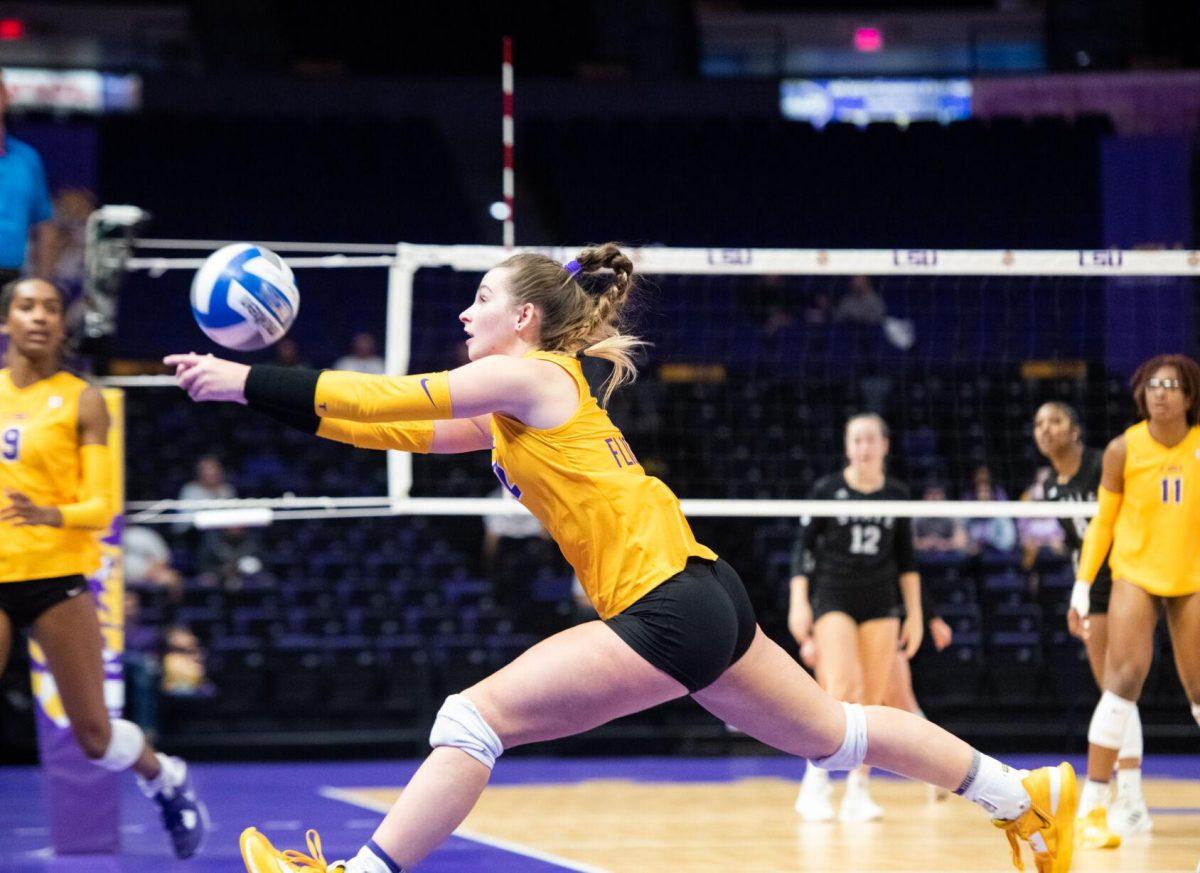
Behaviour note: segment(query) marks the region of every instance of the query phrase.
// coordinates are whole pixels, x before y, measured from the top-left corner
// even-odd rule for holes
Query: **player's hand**
[[[800,646],[799,652],[802,663],[811,670],[817,670],[819,651],[814,637],[809,636]]]
[[[1070,597],[1070,604],[1067,614],[1067,620],[1068,630],[1071,635],[1085,641],[1088,639],[1090,631],[1089,613],[1090,609],[1090,585],[1084,581],[1078,580],[1074,584]]]
[[[10,501],[10,505],[0,510],[0,522],[12,523],[16,526],[45,526],[62,527],[62,515],[56,506],[41,506],[34,504],[24,493],[11,489],[5,489],[5,494]]]
[[[953,639],[953,629],[941,617],[935,617],[929,621],[928,626],[931,640],[936,650],[940,652],[950,645]]]
[[[195,401],[223,401],[245,403],[244,391],[249,371],[249,366],[208,355],[198,355],[194,353],[168,355],[163,360],[164,364],[175,367],[175,374],[178,385]]]
[[[916,653],[922,641],[924,632],[922,615],[910,613],[905,619],[900,629],[900,645],[907,659],[911,659]]]
[[[792,604],[788,616],[788,628],[795,641],[802,646],[810,639],[812,634],[813,616],[810,603],[805,601]]]

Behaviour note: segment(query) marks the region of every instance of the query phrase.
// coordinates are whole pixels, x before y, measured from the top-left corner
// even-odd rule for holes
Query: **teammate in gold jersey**
[[[113,515],[112,471],[107,444],[109,419],[100,391],[61,368],[60,351],[65,340],[63,298],[55,286],[38,278],[13,281],[0,288],[0,324],[9,344],[0,378],[0,540],[0,674],[4,671],[16,631],[27,628],[42,649],[78,745],[96,765],[112,771],[134,770],[145,793],[157,802],[177,856],[190,857],[198,848],[207,828],[206,811],[196,798],[184,761],[157,754],[136,725],[123,719],[110,720],[103,692],[102,629],[84,576],[100,567],[98,533],[108,527]]]
[[[1133,376],[1133,397],[1142,420],[1111,441],[1104,452],[1098,513],[1088,526],[1070,606],[1085,621],[1089,613],[1090,587],[1107,554],[1113,577],[1107,620],[1108,643],[1102,680],[1103,693],[1089,725],[1088,777],[1081,799],[1083,845],[1108,849],[1120,845],[1120,837],[1110,829],[1106,813],[1108,781],[1152,662],[1154,633],[1161,608],[1165,607],[1178,671],[1197,723],[1200,719],[1200,548],[1200,365],[1184,355],[1160,355],[1144,363]]]
[[[484,275],[471,305],[460,315],[471,362],[450,372],[393,377],[243,365],[193,353],[165,358],[192,399],[242,402],[315,434],[365,447],[441,453],[491,450],[494,470],[504,485],[541,521],[564,552],[601,617],[542,640],[496,673],[446,700],[432,725],[430,754],[368,842],[351,860],[327,863],[312,832],[308,852],[279,852],[253,827],[241,834],[242,856],[250,873],[327,870],[343,873],[390,873],[416,865],[464,820],[488,782],[496,759],[506,748],[576,734],[611,720],[688,694],[716,716],[764,742],[829,769],[852,770],[867,763],[955,790],[989,811],[1019,857],[1018,838],[1030,841],[1040,872],[1065,871],[1070,863],[1076,795],[1074,775],[1068,763],[1027,774],[1006,767],[931,723],[891,708],[841,703],[823,692],[795,660],[760,630],[737,572],[695,540],[677,499],[664,483],[647,475],[630,447],[587,388],[578,359],[580,353],[607,358],[615,366],[603,397],[636,374],[632,354],[641,342],[623,331],[621,318],[632,286],[633,263],[613,244],[585,250],[565,266],[539,254],[515,254]]]

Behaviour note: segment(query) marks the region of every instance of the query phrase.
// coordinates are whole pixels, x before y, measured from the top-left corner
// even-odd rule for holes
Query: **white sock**
[[[169,757],[160,752],[155,754],[160,766],[160,773],[153,779],[147,780],[139,776],[137,781],[143,793],[148,797],[153,797],[161,792],[170,793],[182,783],[185,777],[185,765],[178,759]]]
[[[1078,815],[1083,816],[1098,807],[1108,807],[1110,795],[1110,785],[1106,782],[1098,782],[1091,779],[1086,779],[1080,798],[1078,809]]]
[[[1141,776],[1141,768],[1117,769],[1117,794],[1118,798],[1124,797],[1132,799],[1138,799],[1142,797]]]
[[[847,779],[847,793],[858,791],[866,792],[869,788],[869,771],[864,771],[860,768],[849,773]]]
[[[994,818],[1004,820],[1012,820],[1018,818],[1028,810],[1031,804],[1029,795],[1022,783],[1024,772],[1008,767],[995,759],[975,751],[971,768],[963,782],[955,792],[980,806]]]
[[[809,761],[806,766],[805,773],[803,779],[803,784],[815,788],[827,785],[829,781],[829,772],[814,765]]]
[[[359,850],[357,855],[348,862],[345,873],[392,873],[392,868],[366,846]]]

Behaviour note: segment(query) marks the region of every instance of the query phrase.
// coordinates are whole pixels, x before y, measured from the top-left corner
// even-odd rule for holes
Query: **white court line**
[[[454,836],[555,865],[580,873],[608,873],[602,868],[580,864],[524,845],[485,835],[462,828],[453,831]],[[318,789],[318,795],[386,815],[392,804],[365,800],[346,790],[326,786]]]

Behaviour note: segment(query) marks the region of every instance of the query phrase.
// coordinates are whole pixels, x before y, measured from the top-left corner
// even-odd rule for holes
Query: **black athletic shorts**
[[[1110,574],[1106,573],[1098,576],[1089,590],[1089,615],[1106,615],[1108,611],[1112,588],[1112,579]]]
[[[89,591],[87,580],[81,575],[74,575],[13,582],[0,582],[0,611],[7,615],[14,627],[21,628],[30,625],[45,612],[59,603]]]
[[[621,613],[607,620],[606,624],[644,659],[682,684],[693,693],[713,683],[749,649],[757,627],[753,608],[741,579],[728,563],[720,559],[713,561],[692,557],[681,571],[660,584]]]
[[[877,619],[901,617],[903,610],[899,597],[898,587],[894,581],[879,585],[847,586],[822,585],[818,581],[812,599],[813,621],[830,612],[844,612],[858,624]]]

